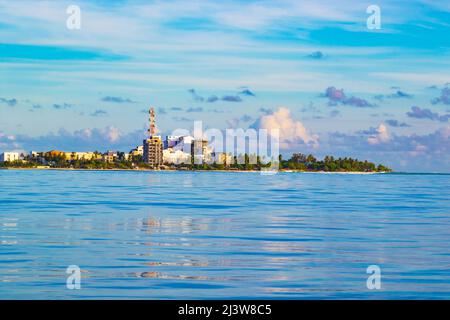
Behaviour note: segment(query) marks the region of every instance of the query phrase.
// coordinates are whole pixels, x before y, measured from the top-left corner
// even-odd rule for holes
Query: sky
[[[385,164],[397,171],[420,172],[450,172],[450,2],[446,1],[242,1],[75,1],[26,1],[0,0],[0,151],[44,151],[54,149],[69,151],[86,151],[114,149],[127,151],[141,143],[147,127],[148,107],[155,106],[159,131],[164,135],[180,128],[191,129],[195,120],[202,120],[204,128],[279,128],[283,156],[288,157],[293,152],[311,153],[320,158],[328,154],[338,157],[348,156]],[[366,11],[371,4],[380,7],[380,29],[369,29],[366,22],[372,13]],[[80,7],[80,29],[67,28],[67,21],[72,15],[66,10],[71,4]]]

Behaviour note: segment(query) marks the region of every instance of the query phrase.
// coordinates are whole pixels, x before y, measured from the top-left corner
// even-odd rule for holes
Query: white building
[[[117,152],[113,151],[108,151],[108,152],[103,154],[102,156],[102,160],[105,162],[109,162],[111,163],[117,160],[118,156]]]
[[[181,136],[168,135],[167,137],[166,135],[166,140],[164,142],[164,149],[171,148],[175,146],[175,145],[179,143]]]
[[[175,150],[172,148],[168,148],[163,150],[163,163],[170,164],[177,164],[175,165],[184,164],[190,164],[191,162],[191,154],[189,153],[184,152],[181,150]]]
[[[180,138],[179,136],[173,147],[174,150],[179,150],[185,152],[183,153],[187,153],[191,154],[193,140],[195,139],[191,136],[181,136]]]
[[[193,141],[191,152],[194,158],[194,164],[211,164],[214,162],[213,155],[213,151],[214,151],[212,147],[208,145],[208,141],[205,139],[199,139]]]
[[[216,153],[213,153],[212,159],[213,157],[213,162],[217,164],[231,165],[234,164],[234,158],[232,154],[231,153],[227,153],[220,152]]]
[[[0,162],[10,162],[17,161],[21,158],[20,157],[19,153],[13,152],[5,152],[0,155]]]

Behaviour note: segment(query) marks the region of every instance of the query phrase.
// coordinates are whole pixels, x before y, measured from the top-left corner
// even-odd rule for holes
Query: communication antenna
[[[155,115],[155,111],[153,107],[150,107],[149,112],[149,126],[148,133],[150,138],[154,135],[156,135]]]

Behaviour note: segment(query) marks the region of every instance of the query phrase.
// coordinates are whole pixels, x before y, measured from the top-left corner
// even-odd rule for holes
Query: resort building
[[[174,150],[174,148],[168,148],[163,150],[163,163],[166,164],[173,164],[177,165],[182,164],[191,164],[191,155],[190,153],[186,153],[181,150]]]
[[[98,160],[102,159],[102,155],[98,153],[94,152],[66,152],[65,155],[66,160],[83,160],[87,161]]]
[[[5,152],[1,154],[0,155],[0,162],[9,162],[18,161],[20,160],[20,156],[19,153],[15,152]]]
[[[222,153],[213,153],[213,162],[217,164],[223,164],[227,166],[233,164],[234,164],[234,158],[231,153],[226,153],[220,152]]]
[[[106,152],[108,153],[103,154],[102,159],[104,162],[108,162],[110,163],[115,162],[118,158],[118,156],[117,152],[111,151]]]

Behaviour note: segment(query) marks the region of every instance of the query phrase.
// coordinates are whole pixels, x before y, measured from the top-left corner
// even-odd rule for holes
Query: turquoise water
[[[207,298],[350,299],[450,298],[450,175],[396,174],[358,175],[283,173],[264,177],[257,173],[191,172],[133,172],[0,170],[0,299],[122,298],[183,299]],[[66,289],[66,267],[77,264],[82,270],[81,290]],[[366,286],[368,265],[378,265],[381,269],[381,290],[369,290]]]

